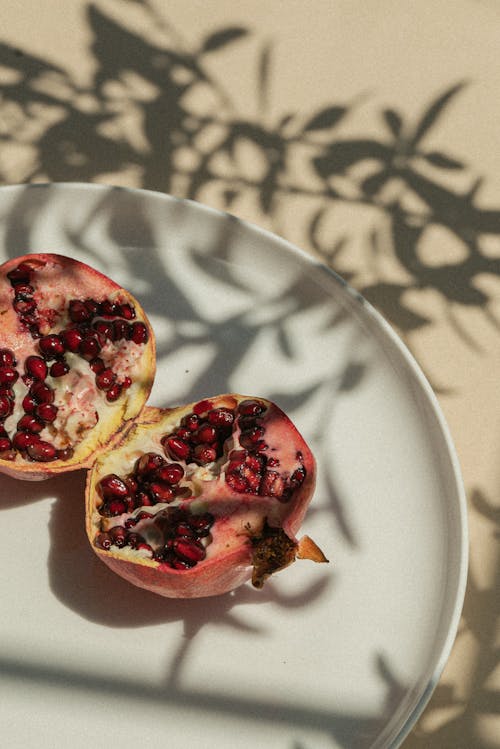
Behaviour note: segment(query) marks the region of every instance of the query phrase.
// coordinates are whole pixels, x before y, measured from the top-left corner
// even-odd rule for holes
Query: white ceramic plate
[[[304,528],[333,560],[328,567],[303,562],[279,574],[260,592],[246,586],[221,598],[171,602],[130,586],[102,565],[88,546],[84,532],[83,474],[35,484],[0,477],[1,519],[0,721],[4,746],[61,748],[168,746],[239,749],[379,749],[399,745],[428,700],[448,656],[457,629],[466,578],[466,517],[464,496],[456,457],[434,396],[411,356],[375,311],[328,270],[282,240],[227,215],[159,194],[97,186],[60,184],[0,189],[0,260],[29,252],[56,251],[90,263],[133,291],[150,315],[158,340],[158,375],[150,403],[165,406],[229,390],[270,397],[288,411],[312,446],[319,462],[319,485]]]

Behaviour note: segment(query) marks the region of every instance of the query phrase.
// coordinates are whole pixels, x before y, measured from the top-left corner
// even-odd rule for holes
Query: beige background
[[[498,386],[500,366],[500,66],[500,4],[494,0],[446,0],[442,2],[399,0],[181,1],[87,0],[45,0],[41,3],[12,1],[3,4],[0,37],[0,183],[7,184],[35,181],[91,181],[144,187],[195,198],[271,229],[321,257],[370,298],[395,327],[415,355],[436,390],[459,453],[469,502],[471,543],[470,576],[462,622],[453,653],[430,704],[405,744],[405,749],[489,749],[500,746],[499,593],[499,460],[500,416]],[[408,145],[419,121],[446,92],[463,83],[434,109],[435,118],[417,145]],[[203,42],[214,32],[238,27],[240,33],[212,39],[213,50],[200,54]],[[403,136],[396,145],[383,116],[387,109],[394,128],[403,120]],[[364,180],[386,166],[376,190]]]

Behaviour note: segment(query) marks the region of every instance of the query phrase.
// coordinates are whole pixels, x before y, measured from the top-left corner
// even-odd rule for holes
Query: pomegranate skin
[[[57,411],[45,420],[40,447],[25,451],[7,450],[0,454],[0,472],[15,478],[29,480],[43,480],[58,474],[90,467],[101,452],[110,449],[128,429],[145,405],[152,386],[155,372],[155,342],[152,328],[140,304],[131,294],[105,275],[85,264],[63,255],[52,253],[33,253],[11,259],[0,266],[0,311],[2,322],[0,333],[0,349],[13,352],[18,379],[13,386],[15,410],[11,418],[3,419],[2,424],[12,438],[14,430],[13,420],[22,418],[26,402],[42,405],[53,401]],[[95,375],[85,358],[76,345],[68,346],[62,334],[65,330],[81,330],[88,340],[92,337],[92,320],[100,317],[103,303],[107,300],[118,301],[128,315],[130,308],[147,329],[147,340],[140,348],[121,340],[112,350],[113,343],[102,338],[97,344],[116,365],[122,379],[133,369],[133,383],[123,388],[123,395],[113,404],[103,390],[96,394]],[[46,368],[40,362],[36,373],[41,378],[35,382],[29,368],[24,365],[30,356],[46,360]],[[77,321],[69,304],[70,300],[78,300],[83,313],[82,321]],[[55,450],[47,449],[46,444],[54,445]],[[48,373],[44,382],[45,368]]]
[[[199,402],[165,410],[147,407],[112,452],[100,455],[88,475],[86,490],[86,531],[93,550],[104,563],[118,575],[139,587],[169,598],[197,598],[224,594],[251,580],[259,589],[267,577],[302,556],[314,557],[300,552],[300,544],[296,538],[314,491],[316,476],[315,460],[308,446],[291,421],[276,405],[267,400],[234,394],[226,394],[201,401],[205,414],[200,416]],[[184,527],[203,513],[213,518],[206,546],[206,557],[190,568],[178,569],[172,567],[180,560],[169,557],[165,561],[150,554],[144,557],[132,548],[100,548],[101,538],[114,526],[130,523],[145,509],[148,517],[132,527],[132,532],[146,536],[146,546],[158,538],[157,528],[163,517],[184,513],[180,527]],[[109,475],[117,475],[136,486],[142,479],[133,471],[143,453],[157,452],[168,460],[184,466],[185,475],[178,485],[179,500],[163,505],[136,507],[133,512],[115,517],[106,516],[105,508],[108,495],[100,489],[100,482],[105,476],[104,487],[110,486]],[[234,424],[223,433],[223,449],[216,461],[208,465],[196,464],[196,447],[187,461],[169,456],[166,436],[177,430],[186,433],[186,424],[197,418],[206,419],[206,411],[217,412],[219,408],[231,410],[236,416]],[[242,449],[239,438],[251,430],[242,427],[251,418],[239,412],[249,408],[243,404],[261,403],[265,412],[257,415],[267,445],[258,445],[259,452]],[[256,567],[256,554],[266,533],[272,535],[272,545],[285,543],[286,551],[270,564],[263,574]],[[235,491],[227,480],[232,471],[239,471],[240,476],[249,474],[245,491]],[[268,468],[261,468],[260,490],[254,475],[259,462],[270,465],[279,478],[270,483],[267,479]],[[282,490],[280,496],[267,496],[258,492],[269,486]],[[199,433],[192,427],[194,445]],[[319,550],[319,557],[314,561],[327,561]],[[238,463],[246,453],[244,467]],[[300,472],[300,483],[292,481]],[[164,537],[158,544],[163,548]]]

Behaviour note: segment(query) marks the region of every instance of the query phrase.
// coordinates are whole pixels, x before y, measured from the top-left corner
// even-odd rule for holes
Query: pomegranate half
[[[58,254],[29,254],[8,261],[0,267],[0,471],[17,478],[39,480],[60,473],[90,466],[101,451],[108,450],[118,436],[124,433],[143,408],[151,390],[155,371],[155,343],[151,327],[141,306],[133,296],[103,274],[76,260]]]
[[[296,557],[307,557],[317,561],[328,561],[308,536],[297,542],[296,537],[314,489],[316,471],[314,458],[306,443],[290,420],[276,405],[265,399],[228,394],[167,410],[147,407],[113,451],[100,454],[88,475],[86,494],[86,523],[89,540],[95,552],[112,570],[135,585],[167,597],[191,598],[224,594],[250,579],[259,589],[269,575],[293,562]]]

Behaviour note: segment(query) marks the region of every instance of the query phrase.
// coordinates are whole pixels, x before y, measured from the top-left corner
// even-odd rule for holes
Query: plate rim
[[[455,489],[460,548],[456,587],[449,603],[453,602],[446,635],[436,656],[435,665],[425,688],[404,722],[386,745],[386,749],[397,749],[408,735],[428,704],[449,658],[456,639],[466,593],[469,556],[469,536],[466,492],[457,451],[448,425],[437,397],[415,357],[389,322],[367,299],[336,272],[304,249],[274,232],[228,211],[218,209],[198,201],[150,189],[102,183],[60,181],[62,182],[49,182],[19,183],[0,185],[0,203],[3,194],[45,189],[82,191],[96,193],[123,192],[170,203],[181,203],[219,219],[229,219],[237,221],[239,225],[268,241],[277,243],[288,251],[314,266],[336,281],[340,291],[359,306],[390,341],[408,368],[424,395],[434,417],[445,449],[442,459],[447,458]],[[376,743],[373,748],[383,749],[382,744]]]

